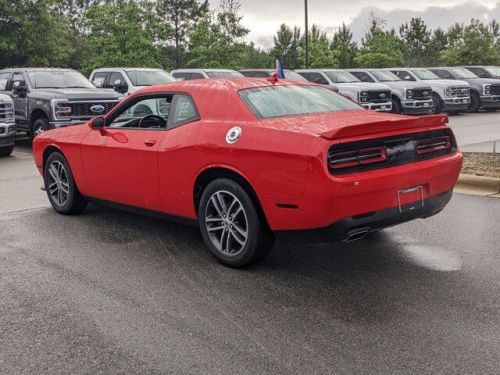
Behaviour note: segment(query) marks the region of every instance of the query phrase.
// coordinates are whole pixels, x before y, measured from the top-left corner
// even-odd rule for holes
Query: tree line
[[[144,66],[170,69],[183,67],[240,68],[268,68],[273,66],[275,59],[280,59],[287,68],[293,69],[305,67],[305,36],[300,27],[281,24],[273,39],[273,47],[265,50],[243,40],[250,31],[243,24],[239,0],[222,0],[216,9],[210,10],[208,0],[19,0],[0,0],[0,67],[23,66],[51,66],[75,68],[87,74],[94,68],[106,66]],[[455,24],[447,29],[430,29],[421,18],[413,18],[397,29],[387,29],[385,21],[372,13],[366,33],[359,44],[354,40],[351,30],[344,23],[331,37],[314,24],[309,32],[310,67],[333,68],[448,65],[471,64],[500,65],[500,26],[495,20],[487,24],[473,18],[468,24]]]

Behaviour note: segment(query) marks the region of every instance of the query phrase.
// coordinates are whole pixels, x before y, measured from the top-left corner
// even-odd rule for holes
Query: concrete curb
[[[460,174],[457,184],[454,191],[458,193],[475,195],[484,196],[491,196],[500,197],[500,178],[496,178],[479,176],[472,175]]]

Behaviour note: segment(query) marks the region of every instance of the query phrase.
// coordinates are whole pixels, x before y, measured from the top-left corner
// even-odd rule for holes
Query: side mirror
[[[113,85],[113,89],[117,92],[123,94],[127,93],[128,89],[128,85],[126,83],[122,83],[120,80],[116,80]]]
[[[13,89],[13,94],[19,96],[17,97],[23,98],[27,96],[27,88],[25,85],[21,85],[21,83],[20,82],[15,82]],[[17,83],[17,85],[15,84]]]
[[[90,128],[94,130],[99,130],[104,129],[105,122],[105,118],[102,116],[99,116],[92,118],[89,124]]]

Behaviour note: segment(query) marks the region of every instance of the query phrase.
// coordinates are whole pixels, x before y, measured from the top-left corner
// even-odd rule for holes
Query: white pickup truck
[[[6,95],[0,94],[0,156],[7,156],[11,154],[14,148],[15,136],[16,132],[16,128],[14,116],[14,107],[13,102],[10,96]]]

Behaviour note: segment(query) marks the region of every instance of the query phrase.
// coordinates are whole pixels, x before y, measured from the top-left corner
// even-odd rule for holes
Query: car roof
[[[235,70],[229,69],[187,69],[183,68],[185,69],[178,69],[171,71],[174,72],[236,72]]]
[[[37,67],[32,68],[28,68],[24,67],[25,68],[8,68],[0,70],[2,71],[24,71],[28,72],[33,71],[75,71],[77,70],[67,68],[63,68],[45,67],[41,67],[37,68]]]
[[[138,68],[130,67],[105,67],[107,68],[102,68],[94,69],[93,72],[110,71],[114,70],[133,71],[163,71],[163,69],[159,68],[152,68],[136,67]]]

